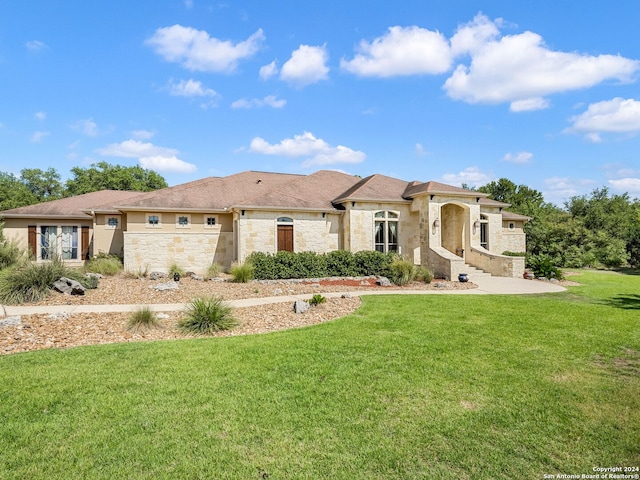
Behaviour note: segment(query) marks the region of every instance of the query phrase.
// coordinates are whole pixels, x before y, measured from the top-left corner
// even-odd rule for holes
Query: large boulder
[[[294,304],[294,312],[300,314],[304,313],[309,310],[310,306],[310,305],[307,301],[301,300],[296,300]]]
[[[170,282],[149,286],[149,288],[155,289],[158,291],[162,291],[175,290],[179,289],[179,285],[177,282],[173,281],[168,281]]]
[[[22,324],[21,321],[21,316],[11,316],[1,319],[0,320],[0,327],[19,326]]]
[[[66,277],[62,277],[53,284],[53,289],[59,292],[64,294],[75,295],[85,295],[85,287],[77,281],[70,279]]]

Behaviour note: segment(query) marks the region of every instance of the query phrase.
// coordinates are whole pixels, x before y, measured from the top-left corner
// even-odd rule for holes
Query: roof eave
[[[67,215],[53,214],[55,215],[47,214],[2,214],[0,218],[26,218],[24,219],[37,218],[47,220],[51,219],[54,220],[91,220],[91,215]]]

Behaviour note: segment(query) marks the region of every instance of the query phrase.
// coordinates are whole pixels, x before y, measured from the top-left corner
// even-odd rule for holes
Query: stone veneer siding
[[[134,272],[145,271],[158,271],[167,272],[173,262],[186,271],[190,271],[201,274],[205,273],[211,263],[216,262],[225,267],[229,266],[233,260],[233,234],[228,232],[166,233],[132,232],[124,232],[124,267],[126,271]]]

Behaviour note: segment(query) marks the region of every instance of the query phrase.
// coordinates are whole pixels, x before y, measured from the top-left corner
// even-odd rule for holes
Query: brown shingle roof
[[[375,174],[361,180],[343,193],[334,199],[334,203],[340,203],[350,201],[407,201],[402,197],[408,185],[406,181],[379,174]]]
[[[531,217],[515,213],[514,212],[502,211],[502,216],[503,220],[516,220],[529,221],[533,218]]]
[[[141,194],[140,192],[107,190],[94,192],[32,205],[21,207],[0,212],[1,216],[8,218],[33,217],[57,217],[80,218],[90,219],[91,215],[88,212],[100,206],[104,209],[112,208],[115,203],[121,202],[128,198],[135,197]]]
[[[488,194],[453,186],[433,181],[428,181],[430,182],[422,183],[412,182],[403,195],[408,198],[421,194],[444,194],[474,197],[487,197]]]

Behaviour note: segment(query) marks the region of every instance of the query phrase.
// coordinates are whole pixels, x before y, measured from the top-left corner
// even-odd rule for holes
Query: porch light
[[[437,230],[440,226],[440,223],[439,218],[437,218],[433,221],[432,228],[432,234],[435,234]]]
[[[475,234],[477,230],[480,226],[480,222],[481,221],[477,220],[473,223],[473,233]]]

